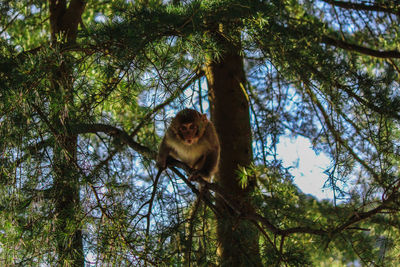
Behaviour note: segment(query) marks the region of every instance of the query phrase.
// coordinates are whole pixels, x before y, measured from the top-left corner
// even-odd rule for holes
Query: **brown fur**
[[[192,180],[196,180],[200,178],[210,181],[212,175],[217,172],[219,160],[220,146],[217,134],[213,125],[207,118],[207,116],[192,109],[184,109],[175,116],[167,130],[160,146],[158,155],[157,164],[159,168],[166,169],[166,162],[168,155],[183,162],[195,170],[188,179]]]

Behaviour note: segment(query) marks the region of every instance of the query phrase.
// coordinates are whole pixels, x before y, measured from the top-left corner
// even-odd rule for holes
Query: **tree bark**
[[[58,264],[60,266],[84,266],[84,257],[82,236],[82,232],[79,221],[79,213],[81,215],[79,177],[79,173],[77,170],[77,135],[70,131],[69,127],[74,119],[74,115],[70,113],[73,109],[74,101],[72,75],[72,68],[65,59],[59,66],[53,69],[51,80],[52,92],[51,103],[50,107],[57,107],[49,114],[53,114],[50,121],[52,125],[55,142],[53,149],[53,186],[55,205],[55,225],[56,249]],[[55,46],[75,43],[79,24],[85,6],[85,2],[80,0],[71,0],[67,9],[67,1],[63,0],[57,1],[50,0],[50,15],[51,43]]]
[[[243,60],[239,53],[241,45],[226,41],[220,34],[219,41],[224,47],[225,51],[219,60],[208,60],[206,67],[206,72],[209,88],[209,97],[211,108],[211,116],[220,139],[221,148],[219,172],[215,180],[231,198],[235,200],[244,213],[252,212],[253,208],[250,196],[253,187],[251,182],[244,190],[239,184],[237,171],[239,166],[248,166],[252,160],[251,132],[248,99],[244,87],[245,76],[243,66]],[[223,214],[217,218],[218,253],[221,266],[262,266],[259,251],[259,234],[253,225],[236,216],[234,212],[226,205],[223,199],[217,198],[217,205]]]
[[[393,1],[392,5],[388,0],[387,4],[373,4],[367,3],[369,4],[359,3],[352,3],[348,1],[326,0],[321,0],[334,6],[340,7],[346,9],[350,9],[354,11],[361,11],[359,10],[369,11],[384,12],[398,15],[400,13],[398,8],[394,8],[396,4]]]
[[[56,242],[57,240],[56,249],[59,266],[84,266],[84,257],[82,237],[82,232],[79,221],[79,214],[81,214],[80,198],[79,175],[75,168],[76,161],[77,136],[66,134],[60,134],[58,141],[54,148],[53,164],[54,174],[54,182],[55,212],[56,216],[55,224]]]

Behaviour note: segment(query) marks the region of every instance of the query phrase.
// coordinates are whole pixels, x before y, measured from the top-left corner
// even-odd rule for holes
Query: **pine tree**
[[[210,0],[196,1],[2,1],[0,5],[0,265],[130,266],[337,266],[353,264],[395,266],[398,260],[399,190],[399,88],[398,5],[389,1],[333,1],[329,0],[285,1]],[[175,161],[158,177],[154,162],[158,144],[170,118],[183,107],[191,107],[209,115],[216,127],[221,143],[220,169],[212,183],[205,185],[209,193],[200,194],[197,184],[187,181],[187,167]],[[302,193],[293,182],[292,167],[282,164],[276,144],[287,136],[309,138],[315,151],[330,156],[331,165],[325,172],[326,187],[333,191],[332,200],[320,200]]]

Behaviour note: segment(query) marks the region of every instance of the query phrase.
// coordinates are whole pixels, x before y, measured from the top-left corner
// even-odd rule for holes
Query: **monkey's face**
[[[185,144],[190,145],[197,143],[198,139],[199,139],[198,134],[198,126],[194,123],[182,123],[180,127],[179,128],[179,135]]]

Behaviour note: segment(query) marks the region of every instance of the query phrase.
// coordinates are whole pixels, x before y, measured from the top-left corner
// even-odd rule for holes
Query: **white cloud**
[[[317,155],[312,149],[312,145],[308,139],[301,137],[295,138],[281,138],[280,142],[277,146],[277,149],[279,157],[283,162],[285,167],[293,166],[291,172],[294,177],[294,182],[304,193],[313,195],[319,199],[330,199],[333,197],[331,190],[323,189],[324,182],[327,178],[326,174],[322,173],[330,166],[330,159],[325,154],[321,153]]]

